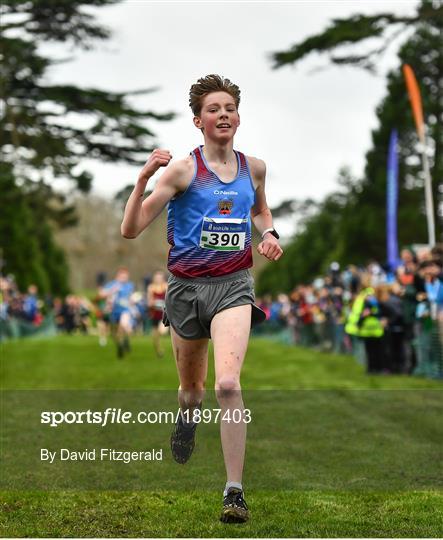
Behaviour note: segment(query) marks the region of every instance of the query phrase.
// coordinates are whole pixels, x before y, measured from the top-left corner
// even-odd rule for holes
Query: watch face
[[[273,236],[277,239],[279,239],[279,235],[275,229],[271,231],[270,231]]]

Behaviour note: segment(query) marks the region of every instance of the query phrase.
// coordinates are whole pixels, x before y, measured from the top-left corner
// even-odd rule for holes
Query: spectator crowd
[[[398,266],[393,271],[373,261],[363,268],[350,265],[343,269],[335,262],[330,265],[327,275],[319,277],[309,284],[300,284],[289,294],[280,294],[274,299],[267,295],[257,301],[267,315],[267,322],[256,333],[274,333],[279,330],[293,343],[341,353],[353,353],[366,367],[368,373],[420,374],[438,377],[443,377],[442,361],[443,341],[443,245],[438,245],[433,248],[403,249]]]
[[[270,294],[257,299],[257,303],[265,312],[268,319],[253,331],[257,335],[270,334],[282,336],[291,343],[338,353],[353,353],[370,374],[418,374],[435,377],[443,377],[443,244],[432,248],[403,248],[398,266],[393,271],[372,260],[365,268],[350,265],[342,269],[336,261],[330,264],[327,274],[317,278],[311,283],[297,285],[290,294],[280,293],[274,299]],[[106,294],[105,275],[100,273],[97,280],[97,294],[88,296],[68,295],[64,298],[52,297],[39,298],[37,287],[31,284],[25,293],[20,292],[12,276],[0,277],[0,339],[35,333],[49,318],[56,332],[94,334],[99,336],[101,345],[106,344],[108,316],[112,319],[112,307]],[[161,320],[160,308],[154,305],[162,301],[162,276],[154,277],[154,283],[160,278],[160,295],[149,289],[150,279],[145,278],[144,293],[128,289],[126,310],[130,315],[130,324],[134,333],[144,333],[153,326],[154,332]]]
[[[109,307],[99,294],[89,296],[70,294],[63,298],[47,295],[43,298],[39,298],[37,286],[33,284],[28,287],[27,293],[20,292],[13,276],[0,277],[0,339],[8,337],[19,337],[37,333],[49,318],[57,332],[69,334],[92,334],[96,333],[98,322],[106,316],[106,312]],[[134,330],[142,332],[149,321],[146,297],[141,292],[134,292],[130,298],[130,307],[134,322]],[[19,335],[8,336],[8,328],[14,322],[14,332]]]

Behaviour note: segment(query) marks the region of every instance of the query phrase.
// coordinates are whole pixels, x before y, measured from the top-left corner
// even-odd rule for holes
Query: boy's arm
[[[147,288],[147,304],[149,308],[153,306],[154,300],[153,293],[151,285],[150,284]]]
[[[273,223],[272,214],[267,204],[265,192],[265,186],[266,166],[263,160],[251,157],[248,157],[248,161],[255,186],[255,203],[251,210],[251,218],[258,232],[262,235],[264,231],[273,227]],[[258,253],[265,256],[270,260],[278,260],[283,253],[278,241],[269,231],[264,236],[263,241],[259,243],[257,249]]]
[[[148,180],[151,178],[160,167],[166,167],[172,157],[168,151],[156,149],[151,155],[142,170],[133,191],[130,196],[127,202],[121,227],[121,234],[126,238],[130,239],[135,238],[158,217],[167,204],[178,192],[182,190],[182,185],[188,172],[188,164],[187,160],[181,160],[169,166],[164,173],[158,180],[152,193],[143,201],[143,197]]]
[[[116,284],[112,284],[114,285],[107,284],[99,289],[99,294],[100,298],[106,299],[108,298],[118,290],[118,285]]]

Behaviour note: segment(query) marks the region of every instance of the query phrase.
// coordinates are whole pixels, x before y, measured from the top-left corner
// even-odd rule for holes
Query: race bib
[[[247,224],[247,218],[212,218],[204,217],[203,220],[200,239],[200,247],[207,249],[225,251],[240,251],[244,249]]]

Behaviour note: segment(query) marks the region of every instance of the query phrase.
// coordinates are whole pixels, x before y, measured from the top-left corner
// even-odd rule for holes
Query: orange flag
[[[425,137],[423,114],[422,104],[420,90],[414,73],[412,69],[407,63],[402,66],[411,105],[418,135],[421,142],[424,143],[424,135]]]

